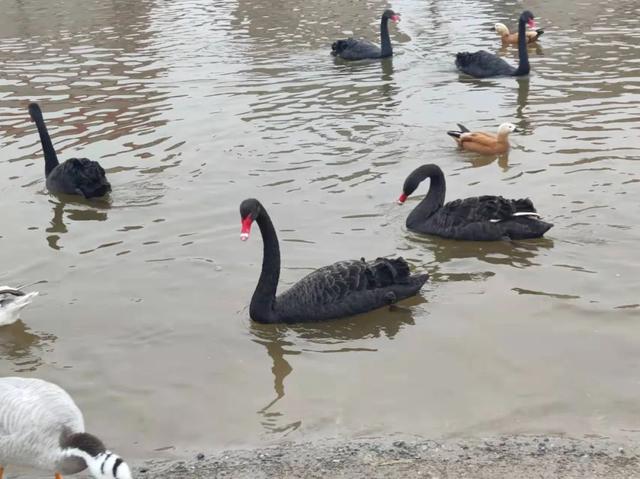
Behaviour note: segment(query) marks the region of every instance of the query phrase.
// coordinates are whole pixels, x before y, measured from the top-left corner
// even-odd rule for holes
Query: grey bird
[[[62,474],[74,474],[88,468],[92,476],[97,479],[132,479],[130,468],[120,457],[107,450],[103,444],[97,437],[85,432],[83,415],[69,394],[57,385],[40,379],[15,377],[1,377],[0,382],[0,479],[6,465],[26,466],[54,472],[56,479],[62,479]]]

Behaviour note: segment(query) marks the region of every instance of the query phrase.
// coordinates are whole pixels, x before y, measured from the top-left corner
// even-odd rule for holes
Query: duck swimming
[[[426,196],[407,217],[406,227],[415,232],[459,240],[490,241],[505,239],[524,239],[540,237],[554,225],[541,221],[530,199],[506,199],[500,196],[482,196],[455,200],[445,204],[446,185],[443,171],[436,164],[426,164],[413,171],[406,179],[403,186],[403,191],[398,200],[402,205],[424,179],[430,178],[430,187]]]
[[[496,32],[501,38],[503,44],[518,44],[518,40],[519,36],[518,32],[512,33],[511,34],[507,26],[501,23],[496,23],[494,27]],[[541,29],[537,29],[535,30],[527,30],[526,33],[527,44],[536,42],[539,38],[545,31]]]
[[[11,324],[18,320],[20,311],[25,307],[32,302],[33,298],[38,295],[38,292],[25,293],[19,289],[14,288],[7,286],[0,286],[0,326],[3,326]]]
[[[118,456],[107,450],[101,441],[97,437],[85,432],[83,415],[68,393],[55,384],[35,378],[3,377],[0,380],[0,479],[2,479],[3,468],[8,465],[33,467],[55,473],[55,479],[62,479],[62,474],[74,474],[87,469],[95,479],[132,479],[130,467]]]
[[[518,131],[515,125],[508,123],[504,123],[499,126],[496,134],[481,132],[472,132],[462,124],[458,124],[459,130],[455,130],[447,131],[447,134],[453,138],[462,149],[483,154],[501,154],[507,152],[510,147],[508,137],[510,133]]]

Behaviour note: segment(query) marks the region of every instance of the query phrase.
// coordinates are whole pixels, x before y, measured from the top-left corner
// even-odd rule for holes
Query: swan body
[[[507,152],[510,147],[508,139],[509,133],[518,131],[515,125],[508,123],[504,123],[499,126],[496,134],[481,132],[471,132],[463,124],[458,124],[460,130],[447,131],[447,134],[452,137],[461,148],[466,150],[483,154],[501,154]]]
[[[337,56],[345,60],[354,60],[383,58],[392,56],[393,52],[388,30],[388,20],[390,19],[394,22],[399,21],[400,17],[392,10],[387,9],[383,13],[381,17],[380,33],[381,37],[381,45],[380,47],[367,40],[350,38],[342,40],[338,40],[332,44],[332,55]]]
[[[28,106],[31,118],[36,124],[40,138],[45,158],[45,172],[47,189],[51,192],[78,195],[88,198],[92,198],[104,196],[111,191],[111,184],[107,181],[105,172],[98,162],[83,158],[72,158],[60,164],[44,121],[41,109],[38,104],[33,103]]]
[[[507,26],[501,23],[496,23],[494,27],[496,32],[501,38],[502,42],[505,44],[518,44],[518,40],[519,36],[518,32],[510,33],[510,32]],[[535,30],[530,30],[526,31],[526,36],[527,44],[533,43],[537,41],[540,36],[545,32],[541,29],[537,29]]]
[[[0,380],[0,473],[5,465],[27,466],[55,472],[56,479],[60,479],[62,474],[73,474],[88,468],[95,479],[131,479],[131,473],[128,466],[121,458],[107,450],[99,439],[85,432],[83,415],[71,397],[60,387],[52,383],[35,378],[3,377]]]
[[[262,271],[250,305],[250,316],[254,321],[262,323],[296,323],[329,320],[367,312],[417,294],[428,278],[428,274],[411,275],[407,262],[401,258],[391,259],[379,258],[373,261],[358,260],[342,261],[316,270],[300,280],[285,292],[276,297],[276,293],[280,270],[280,254],[277,236],[269,215],[259,201],[247,198],[240,206],[242,225],[241,239],[248,239],[253,220],[258,224],[263,238],[264,248]]]
[[[526,43],[526,29],[525,24],[535,28],[535,23],[533,14],[528,11],[524,11],[519,18],[518,31],[519,38],[518,43],[519,62],[518,67],[514,67],[498,56],[483,50],[472,53],[468,52],[462,52],[457,54],[455,63],[457,68],[464,73],[477,78],[483,78],[501,76],[521,76],[529,74],[530,68]]]
[[[416,169],[407,178],[403,186],[403,192],[398,201],[402,203],[413,193],[424,179],[430,178],[430,186],[428,194],[409,215],[406,221],[407,228],[418,233],[429,234],[458,240],[491,241],[505,239],[524,239],[540,237],[554,225],[541,221],[530,199],[506,199],[500,196],[482,196],[455,200],[444,204],[446,189],[444,174],[436,164],[427,164]]]
[[[25,293],[18,289],[7,286],[0,286],[0,326],[3,326],[11,324],[18,320],[20,311],[25,307],[32,302],[33,298],[38,295],[38,292]]]

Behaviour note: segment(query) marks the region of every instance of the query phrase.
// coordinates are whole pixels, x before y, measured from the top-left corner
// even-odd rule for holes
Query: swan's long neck
[[[280,269],[280,253],[278,240],[276,232],[272,222],[267,212],[263,207],[256,221],[260,229],[263,241],[263,256],[262,269],[257,286],[252,297],[250,308],[250,315],[252,319],[261,322],[271,322],[275,313],[273,308],[279,279]]]
[[[32,119],[36,124],[40,138],[45,158],[45,175],[48,176],[59,164],[59,162],[45,123],[42,115],[38,107],[38,110],[31,113]]]
[[[440,209],[444,203],[446,191],[446,185],[444,176],[440,168],[434,165],[425,165],[415,170],[411,175],[419,183],[430,177],[430,185],[429,190],[426,196],[414,209],[409,215],[406,222],[407,226],[411,228],[411,225],[420,223]]]
[[[383,15],[381,19],[380,29],[381,53],[381,57],[387,57],[392,55],[393,53],[388,27],[388,18]]]
[[[518,76],[521,75],[526,75],[530,72],[530,68],[527,48],[526,27],[524,18],[521,17],[519,20],[518,29],[518,42],[519,64],[517,69],[514,75]]]

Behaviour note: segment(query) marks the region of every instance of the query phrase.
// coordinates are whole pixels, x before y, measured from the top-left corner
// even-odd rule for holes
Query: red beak
[[[402,193],[398,199],[398,201],[397,199],[398,204],[403,204],[406,200],[408,196],[406,194]]]
[[[241,220],[241,233],[240,238],[242,241],[246,241],[249,237],[251,228],[253,221],[253,217],[252,219],[251,215],[247,215],[246,217]]]
[[[533,29],[536,28],[537,25],[534,19],[530,19],[528,22],[528,26]]]
[[[400,16],[398,15],[394,15],[390,17],[393,22],[399,22],[400,20]]]

